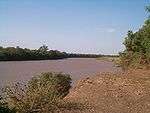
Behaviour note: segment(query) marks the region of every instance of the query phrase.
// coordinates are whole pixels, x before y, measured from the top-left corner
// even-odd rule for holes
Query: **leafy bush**
[[[34,77],[26,84],[28,85],[24,85],[20,83],[18,83],[11,87],[6,87],[5,90],[4,94],[6,99],[5,101],[9,103],[8,104],[11,108],[15,108],[17,111],[17,113],[51,113],[60,111],[62,108],[63,110],[62,105],[66,103],[62,101],[64,100],[63,99],[69,92],[70,87],[71,89],[71,80],[70,76],[65,74],[59,73],[44,73],[39,76],[35,77]]]

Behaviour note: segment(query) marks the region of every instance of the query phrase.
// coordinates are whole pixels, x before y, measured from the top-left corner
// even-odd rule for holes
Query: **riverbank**
[[[70,92],[65,99],[65,100],[78,103],[83,103],[83,105],[87,105],[87,109],[70,111],[65,111],[65,113],[150,113],[150,70],[138,70],[134,71],[131,71],[119,73],[102,73],[92,77],[89,77],[85,79],[79,81],[76,85]]]

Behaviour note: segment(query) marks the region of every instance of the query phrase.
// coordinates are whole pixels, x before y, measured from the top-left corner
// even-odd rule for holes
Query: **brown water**
[[[120,70],[117,68],[113,66],[115,65],[111,62],[109,62],[97,60],[93,58],[71,58],[67,59],[55,60],[50,60],[32,61],[14,61],[0,62],[0,84],[1,88],[2,86],[15,81],[24,81],[28,80],[33,76],[35,76],[41,73],[42,72],[52,72],[50,71],[57,72],[61,72],[65,73],[70,74],[73,80],[73,82],[79,79],[87,76],[91,76],[100,72],[108,71],[110,72]]]

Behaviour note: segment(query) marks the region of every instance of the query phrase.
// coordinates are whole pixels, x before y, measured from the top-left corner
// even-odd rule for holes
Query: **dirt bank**
[[[70,101],[78,103],[83,103],[85,109],[81,110],[66,111],[66,113],[117,113],[150,113],[150,70],[135,70],[137,71],[133,71],[121,73],[114,73],[116,74],[108,73],[102,73],[97,75],[93,77],[87,78],[83,80],[80,80],[75,87],[71,90],[69,94],[65,99],[68,101]]]

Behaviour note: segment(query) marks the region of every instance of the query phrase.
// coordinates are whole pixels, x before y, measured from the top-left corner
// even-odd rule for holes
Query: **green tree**
[[[48,50],[48,46],[44,45],[42,46],[38,49],[38,51],[43,52],[47,52]]]
[[[133,33],[132,31],[128,31],[127,37],[125,39],[124,44],[126,48],[120,55],[121,60],[121,64],[123,68],[131,68],[129,67],[138,68],[149,67],[150,65],[150,18],[148,18],[145,22],[145,23],[137,32]],[[148,12],[150,12],[150,6],[148,7],[147,8]]]

